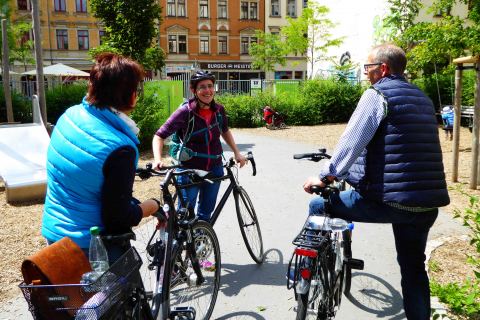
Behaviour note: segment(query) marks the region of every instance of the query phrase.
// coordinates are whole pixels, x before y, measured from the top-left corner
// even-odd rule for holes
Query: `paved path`
[[[285,271],[293,248],[292,240],[300,230],[306,217],[308,203],[312,197],[304,192],[301,186],[307,176],[317,174],[319,163],[293,160],[293,153],[314,152],[316,146],[285,141],[235,132],[236,141],[242,151],[253,151],[257,164],[258,175],[252,178],[250,167],[239,170],[239,180],[251,197],[260,221],[264,242],[266,257],[264,264],[259,266],[253,262],[245,249],[236,218],[233,199],[230,199],[215,226],[220,242],[222,257],[222,268],[221,289],[213,315],[213,319],[251,319],[286,320],[295,318],[293,292],[286,289]],[[395,257],[395,249],[390,225],[362,224],[358,223],[355,227],[353,242],[354,257],[365,260],[365,271],[353,272],[352,285],[352,293],[354,298],[350,301],[344,298],[336,318],[344,320],[383,319],[404,319],[401,295],[399,270]],[[448,235],[462,234],[463,230],[459,222],[452,220],[449,214],[442,213],[433,228],[429,238],[434,239]],[[0,319],[13,319],[18,320],[29,319],[22,299],[18,299],[7,307],[8,311],[0,312]]]

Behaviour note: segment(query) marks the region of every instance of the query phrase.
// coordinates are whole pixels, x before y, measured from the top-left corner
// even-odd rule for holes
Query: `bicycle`
[[[206,222],[198,220],[193,210],[182,207],[176,207],[173,192],[168,188],[181,189],[175,177],[186,174],[192,175],[201,179],[205,178],[201,170],[185,169],[178,166],[163,167],[166,171],[153,170],[150,163],[146,169],[137,169],[137,174],[142,179],[147,179],[153,176],[165,176],[160,185],[163,201],[163,206],[157,216],[136,230],[137,238],[132,244],[140,250],[145,249],[140,254],[147,259],[146,268],[141,269],[143,284],[148,292],[152,292],[148,300],[153,319],[177,319],[209,319],[213,311],[218,293],[220,282],[221,260],[218,240],[212,226]],[[157,219],[167,217],[167,227],[164,232],[158,225]]]
[[[223,166],[227,173],[220,177],[214,177],[206,176],[207,172],[200,170],[196,170],[192,183],[180,185],[175,185],[175,190],[173,197],[173,201],[180,201],[180,206],[184,208],[188,206],[183,201],[182,197],[177,197],[178,192],[182,190],[202,183],[206,181],[210,183],[219,182],[225,180],[229,180],[230,182],[214,210],[211,216],[209,223],[214,226],[229,197],[233,192],[238,222],[243,240],[250,255],[257,264],[263,263],[264,254],[263,247],[263,242],[260,227],[256,213],[251,200],[244,188],[239,184],[238,177],[238,171],[236,175],[233,169],[237,167],[234,159],[230,158]],[[252,152],[248,152],[246,157],[252,165],[252,175],[256,176],[256,164]],[[183,167],[177,166],[181,169]]]
[[[353,224],[341,219],[330,217],[332,206],[330,199],[331,195],[336,194],[345,189],[345,181],[322,188],[315,186],[311,188],[312,192],[322,197],[325,202],[325,208],[324,215],[313,215],[308,217],[301,231],[292,242],[296,247],[288,264],[287,277],[287,289],[294,289],[294,294],[297,301],[296,320],[310,319],[325,320],[333,318],[341,303],[342,294],[348,295],[351,287],[351,269],[363,270],[363,260],[352,259],[351,240]],[[294,159],[305,159],[317,162],[321,160],[330,158],[325,149],[320,149],[319,153],[298,154],[294,155]]]

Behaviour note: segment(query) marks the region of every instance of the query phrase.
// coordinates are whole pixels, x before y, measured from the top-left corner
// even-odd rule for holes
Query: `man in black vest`
[[[406,67],[406,57],[402,48],[389,44],[385,44],[373,48],[364,67],[365,73],[372,85],[362,96],[327,166],[323,169],[318,177],[310,177],[304,184],[304,190],[310,193],[313,185],[323,187],[335,180],[346,179],[355,189],[342,192],[332,198],[333,216],[352,221],[378,223],[392,223],[398,260],[401,271],[401,281],[405,313],[409,320],[425,320],[430,318],[430,300],[429,281],[425,268],[425,251],[428,234],[438,215],[438,208],[449,204],[450,200],[447,191],[437,124],[434,107],[430,99],[417,87],[407,82],[403,75]],[[324,206],[322,198],[318,197],[310,203],[310,214],[322,214]]]

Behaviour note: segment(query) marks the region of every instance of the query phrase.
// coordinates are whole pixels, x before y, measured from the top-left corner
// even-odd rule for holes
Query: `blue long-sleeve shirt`
[[[339,179],[345,179],[348,175],[348,171],[355,161],[361,154],[373,137],[379,126],[380,122],[384,119],[387,114],[387,100],[377,91],[371,88],[366,90],[362,96],[343,133],[328,164],[320,171],[320,178],[327,176],[333,176]]]

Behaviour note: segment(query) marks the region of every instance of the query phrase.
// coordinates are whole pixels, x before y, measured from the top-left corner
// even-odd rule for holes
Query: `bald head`
[[[370,53],[376,62],[384,63],[388,65],[391,74],[398,74],[403,75],[405,70],[407,61],[405,53],[401,48],[392,44],[383,44],[374,47]]]

